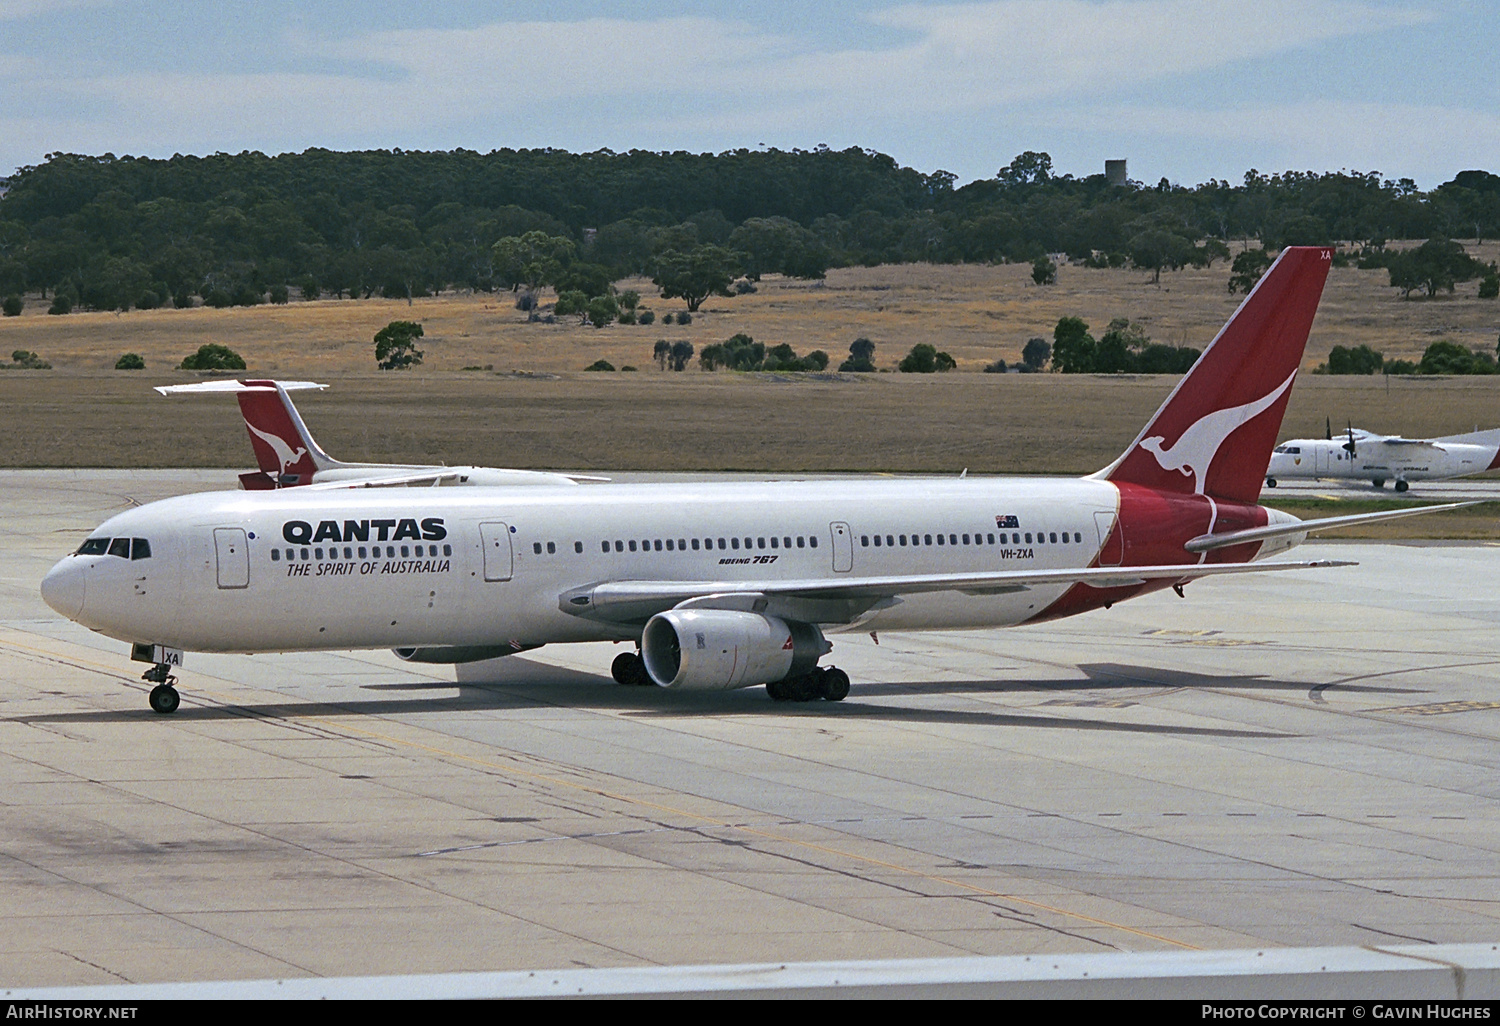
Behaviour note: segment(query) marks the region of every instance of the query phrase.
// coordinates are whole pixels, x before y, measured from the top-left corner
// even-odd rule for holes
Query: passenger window
[[[929,534],[925,535],[923,540],[925,545],[931,546],[933,543],[933,536]]]
[[[936,536],[936,541],[937,545],[941,546],[945,544],[944,536],[940,534]]]
[[[574,546],[574,550],[576,554],[583,554],[583,543],[580,541],[575,541]]]
[[[730,539],[732,549],[738,550],[740,546],[740,540],[736,537]]]
[[[869,536],[861,536],[861,547],[869,547],[870,541]]]
[[[542,546],[540,542],[535,542],[533,545],[534,554],[540,555],[542,551]]]
[[[687,546],[686,540],[680,538],[677,540],[678,550],[681,551],[685,551]]]
[[[991,545],[995,544],[995,536],[992,532],[987,535],[987,543]]]
[[[722,537],[718,539],[718,549],[723,550],[726,548],[726,539]]]
[[[307,548],[303,548],[300,553],[300,557],[302,561],[308,561],[310,558],[310,552]]]
[[[744,539],[744,547],[747,551],[752,548],[752,539],[748,537]]]
[[[315,552],[316,560],[322,561],[324,557],[324,551],[320,546],[314,550]]]
[[[556,548],[555,543],[549,541],[547,544],[547,551],[549,555],[556,553]]]
[[[666,551],[674,551],[674,540],[670,538],[666,540]]]
[[[409,554],[408,550],[408,546],[404,545],[400,547],[401,553],[402,558],[408,558]]]
[[[699,551],[700,547],[700,543],[699,539],[695,538],[691,540],[692,551]]]
[[[789,549],[792,547],[792,538],[783,536],[783,547]]]
[[[637,542],[633,539],[628,542],[629,551],[633,552],[637,552]]]
[[[280,550],[273,548],[270,553],[271,561],[276,562],[280,561]]]
[[[965,546],[970,544],[970,535],[965,533],[962,537],[962,542]]]
[[[368,551],[366,546],[360,546],[358,549],[358,558],[362,560],[366,559]]]
[[[907,545],[907,535],[902,534],[898,536],[899,543],[902,547]]]
[[[663,551],[663,544],[661,539],[656,539],[654,542],[654,551]]]
[[[147,559],[151,557],[151,550],[149,540],[138,538],[133,538],[131,544],[131,560],[136,560]]]
[[[107,550],[107,554],[111,556],[116,556],[127,559],[129,558],[130,538],[116,538],[111,541]]]
[[[877,534],[874,538],[874,543],[876,547],[881,547],[882,543],[882,538]]]
[[[796,539],[796,545],[799,549],[805,547],[805,538],[799,535]]]
[[[809,538],[809,543],[810,547],[815,548],[817,547],[817,539],[815,536]]]
[[[947,537],[949,538],[949,543],[954,545],[958,544],[957,536],[955,534],[951,534]]]
[[[773,535],[770,539],[770,547],[774,549],[778,548],[778,538]]]
[[[452,552],[450,543],[443,546],[443,555],[446,557],[451,556]],[[577,551],[582,552],[582,542],[576,543]],[[363,557],[363,549],[361,549],[361,557]]]
[[[1029,531],[1025,535],[1025,540],[1027,544],[1032,544],[1032,535]]]
[[[1049,538],[1051,543],[1056,544],[1058,539],[1057,540],[1057,535],[1055,532],[1051,532]]]
[[[894,539],[892,535],[885,536],[886,544],[889,547],[894,547]]]
[[[110,539],[106,538],[93,538],[85,540],[77,551],[78,555],[98,555],[105,554],[109,548]]]

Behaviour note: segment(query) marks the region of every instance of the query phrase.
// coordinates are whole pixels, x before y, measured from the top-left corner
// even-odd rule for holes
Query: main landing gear
[[[629,686],[652,686],[654,682],[649,677],[640,654],[626,652],[617,656],[612,663],[611,672],[614,680],[619,684]]]
[[[173,686],[178,678],[170,674],[170,665],[163,663],[155,665],[142,675],[142,680],[155,685],[149,695],[149,705],[154,712],[165,715],[176,711],[180,703],[180,696]]]
[[[816,667],[806,674],[767,684],[765,689],[773,701],[807,702],[822,699],[832,702],[839,702],[849,694],[850,680],[845,671],[832,667]]]
[[[1398,478],[1394,483],[1394,490],[1398,493],[1403,493],[1407,491],[1409,486],[1407,481]]]

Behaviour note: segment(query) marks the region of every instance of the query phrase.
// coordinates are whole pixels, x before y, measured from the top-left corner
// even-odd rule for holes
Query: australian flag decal
[[[996,515],[995,519],[997,528],[1004,529],[1008,529],[1019,528],[1019,521],[1017,516],[1013,515]]]

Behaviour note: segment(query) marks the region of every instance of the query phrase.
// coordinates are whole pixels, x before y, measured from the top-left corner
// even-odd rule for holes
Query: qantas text
[[[342,528],[336,520],[322,520],[314,527],[306,521],[290,521],[283,524],[283,537],[289,543],[301,545],[328,542],[371,542],[373,530],[375,541],[398,541],[405,540],[438,541],[447,537],[443,517],[430,517],[419,520],[412,518],[377,520],[342,520]]]

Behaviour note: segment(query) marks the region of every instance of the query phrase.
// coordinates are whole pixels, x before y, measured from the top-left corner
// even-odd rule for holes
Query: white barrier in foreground
[[[1500,943],[1362,947],[1278,948],[1215,951],[968,957],[928,959],[485,972],[445,974],[2,989],[0,996],[9,1001],[144,1001],[170,999],[443,999],[690,996],[695,997],[1118,998],[1225,1000],[1492,1000],[1500,998]]]

